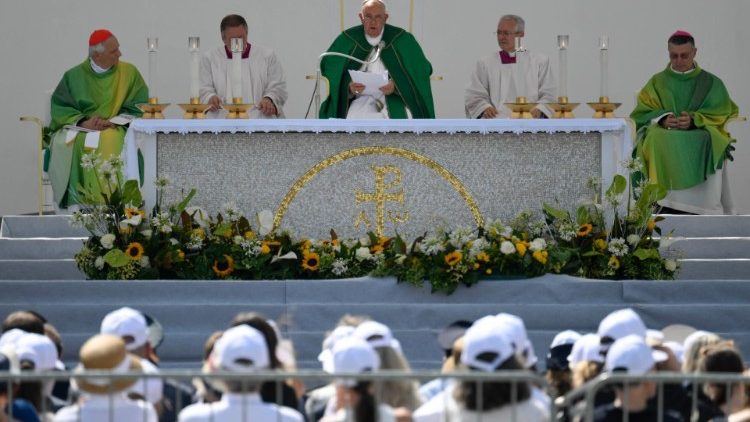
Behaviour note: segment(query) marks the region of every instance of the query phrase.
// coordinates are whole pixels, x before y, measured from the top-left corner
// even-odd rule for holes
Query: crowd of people
[[[158,321],[137,310],[123,306],[104,316],[99,332],[82,344],[73,378],[42,381],[0,382],[0,420],[33,421],[275,421],[344,422],[513,420],[522,421],[578,420],[584,402],[576,399],[575,391],[602,373],[621,373],[646,378],[606,385],[595,394],[594,421],[687,421],[750,420],[750,402],[744,382],[707,382],[694,386],[681,380],[657,386],[648,376],[658,372],[744,375],[745,367],[741,353],[732,341],[706,331],[683,332],[682,342],[667,338],[666,331],[648,330],[637,312],[628,308],[614,311],[601,320],[596,333],[562,332],[554,337],[544,359],[538,358],[521,317],[505,313],[451,323],[437,337],[444,354],[441,377],[422,384],[408,376],[412,371],[399,342],[389,327],[366,316],[344,315],[325,337],[318,358],[322,371],[341,375],[325,385],[308,385],[292,376],[296,368],[293,342],[283,337],[275,322],[256,312],[237,313],[226,329],[209,334],[204,346],[202,370],[191,381],[159,377],[117,377],[126,374],[158,374],[159,359],[154,346],[161,336]],[[3,322],[0,343],[0,375],[9,380],[19,372],[47,374],[66,369],[62,361],[62,340],[53,325],[37,312],[22,310],[10,313]],[[451,378],[451,374],[503,375],[516,374],[515,381],[499,378]],[[374,375],[382,371],[397,371],[404,376],[387,379],[357,378],[356,374]],[[291,373],[289,379],[265,380],[256,375],[273,371]],[[82,377],[88,371],[104,371],[112,377]],[[538,376],[525,379],[518,374],[543,374],[547,382]]]

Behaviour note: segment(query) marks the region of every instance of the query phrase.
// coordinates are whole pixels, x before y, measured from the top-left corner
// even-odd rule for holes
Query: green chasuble
[[[388,70],[389,77],[394,81],[395,89],[393,94],[386,96],[386,105],[390,118],[407,118],[406,107],[410,110],[413,118],[434,118],[434,109],[430,83],[432,67],[413,35],[403,29],[385,24],[382,40],[385,44],[380,55],[380,59]],[[348,69],[360,69],[360,63],[341,57],[329,57],[323,59],[321,65],[322,75],[329,81],[329,97],[322,103],[319,118],[346,118],[350,101],[348,87],[351,80]],[[366,41],[364,27],[360,25],[348,29],[340,34],[327,51],[343,53],[363,60],[368,57],[374,47]]]
[[[637,140],[633,155],[642,159],[650,181],[670,190],[688,189],[701,183],[723,166],[725,159],[732,159],[731,152],[735,141],[724,128],[728,119],[738,115],[738,107],[730,98],[725,86],[719,78],[695,65],[693,72],[683,73],[674,72],[669,64],[665,70],[653,76],[639,94],[636,107],[631,115],[637,126]],[[670,112],[678,117],[684,110],[691,116],[694,127],[688,130],[668,130],[651,120]]]
[[[50,148],[51,155],[48,171],[54,194],[55,201],[62,207],[80,203],[79,194],[77,189],[79,185],[97,191],[99,187],[96,171],[92,169],[83,169],[80,163],[84,150],[85,133],[79,132],[71,142],[66,142],[67,130],[64,125],[76,125],[83,120],[96,116],[107,120],[122,113],[141,117],[142,113],[136,104],[148,102],[148,89],[141,75],[132,64],[120,62],[101,74],[95,73],[92,68],[88,57],[84,62],[72,68],[66,72],[51,97],[51,119],[50,128],[53,132]],[[96,151],[102,160],[121,155],[124,142],[125,127],[117,126],[101,132],[99,145]]]

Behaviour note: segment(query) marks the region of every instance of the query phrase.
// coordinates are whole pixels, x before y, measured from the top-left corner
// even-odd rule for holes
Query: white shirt
[[[158,378],[146,378],[140,379],[128,390],[139,395],[152,404],[158,403],[163,398],[163,383],[162,379],[157,377]],[[142,371],[147,374],[158,374],[159,372],[158,367],[143,357],[141,360]]]
[[[300,413],[293,409],[269,403],[262,402],[258,393],[239,394],[235,393],[224,393],[220,402],[194,404],[186,407],[180,412],[178,420],[182,422],[232,422],[236,421],[269,422],[303,422],[303,417]]]
[[[288,96],[282,67],[275,53],[271,50],[252,43],[248,59],[241,59],[242,99],[247,103],[259,104],[263,97],[269,97],[277,108],[278,116],[264,116],[255,106],[249,112],[251,118],[284,118],[283,108]],[[202,103],[207,103],[210,98],[215,95],[219,96],[223,103],[231,103],[233,98],[239,96],[232,92],[231,74],[232,60],[227,58],[225,49],[223,45],[207,52],[202,58],[200,68],[200,83],[199,94]],[[222,117],[227,113],[223,109],[218,112],[210,113],[213,118]]]
[[[143,401],[135,401],[126,397],[124,392],[111,395],[96,395],[90,394],[81,399],[82,403],[61,408],[55,415],[54,420],[56,422],[157,422],[157,418],[156,413],[152,405]]]
[[[541,104],[536,107],[550,118],[554,113],[544,103],[556,102],[556,87],[549,58],[544,55],[528,52],[516,56],[518,62],[511,64],[501,64],[499,51],[478,60],[465,91],[465,109],[467,118],[479,118],[486,108],[491,107],[498,109],[498,118],[507,118],[511,117],[511,111],[504,103],[515,102],[517,96],[522,95],[526,96],[528,102]]]

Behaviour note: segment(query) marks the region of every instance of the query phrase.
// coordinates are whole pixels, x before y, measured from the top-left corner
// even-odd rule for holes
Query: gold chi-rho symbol
[[[398,167],[390,165],[384,166],[370,166],[375,176],[375,192],[368,193],[358,190],[355,193],[356,204],[359,205],[366,202],[375,202],[375,234],[378,236],[383,236],[386,211],[386,202],[396,202],[403,206],[404,202],[404,194],[403,189],[394,192],[401,184],[401,171]],[[409,216],[408,211],[403,212],[396,212],[389,210],[387,213],[389,221],[398,224],[403,224],[408,220]],[[363,223],[369,230],[371,227],[371,223],[365,211],[361,210],[358,215],[353,226],[357,229]],[[386,179],[387,175],[392,175],[392,179],[388,181]]]

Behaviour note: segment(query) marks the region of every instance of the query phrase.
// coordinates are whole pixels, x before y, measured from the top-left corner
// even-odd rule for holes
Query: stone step
[[[684,259],[680,260],[681,267],[678,276],[678,280],[746,280],[750,279],[750,259],[744,258],[716,259]]]
[[[0,260],[0,280],[84,280],[86,276],[77,269],[74,259],[70,258],[68,259],[40,259],[24,260],[20,259]]]
[[[77,252],[81,249],[85,238],[0,238],[0,260],[5,260],[22,259],[26,260],[37,259],[69,259],[74,257]]]
[[[675,237],[669,249],[678,250],[684,258],[699,259],[720,259],[743,258],[750,258],[750,237]]]
[[[663,215],[666,219],[658,223],[663,235],[665,235],[673,230],[674,236],[687,237],[750,237],[750,215]]]
[[[0,228],[0,237],[15,238],[34,238],[38,237],[49,238],[59,238],[88,237],[89,234],[87,230],[80,228],[74,228],[69,225],[69,215],[30,216],[24,215],[13,215],[9,216],[4,216]]]

